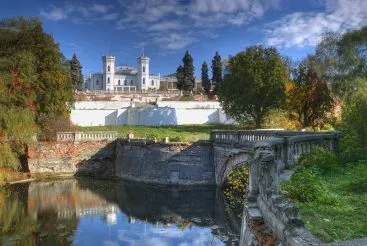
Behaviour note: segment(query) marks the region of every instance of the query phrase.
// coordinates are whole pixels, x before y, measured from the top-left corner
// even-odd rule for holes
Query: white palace
[[[102,73],[97,73],[91,74],[85,78],[85,83],[84,88],[87,90],[94,90],[117,91],[135,91],[158,90],[160,87],[160,75],[154,75],[149,73],[149,66],[150,58],[146,56],[141,56],[137,58],[138,66],[137,68],[128,66],[115,66],[115,57],[110,55],[102,57],[103,64],[103,68]]]

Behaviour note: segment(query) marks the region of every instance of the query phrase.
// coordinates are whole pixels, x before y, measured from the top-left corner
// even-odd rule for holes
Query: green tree
[[[201,69],[201,74],[202,86],[204,89],[205,94],[207,94],[208,96],[210,89],[210,80],[208,74],[208,66],[206,62],[203,62]]]
[[[193,89],[195,84],[194,69],[195,71],[193,64],[193,59],[191,55],[187,49],[182,60],[183,62],[183,69],[184,75],[183,86],[183,90],[187,93],[193,92],[192,91]]]
[[[0,20],[0,132],[0,137],[5,137],[8,141],[2,146],[1,151],[7,151],[12,150],[12,154],[19,160],[20,156],[25,154],[26,145],[30,142],[42,126],[42,121],[51,115],[68,116],[74,100],[73,90],[71,86],[69,65],[51,35],[44,33],[41,21],[37,18],[25,18],[21,17],[12,19]],[[8,160],[14,160],[7,152],[6,154]],[[18,169],[16,164],[12,163],[11,168]],[[0,153],[1,158],[5,153]]]
[[[225,112],[229,115],[233,117],[238,121],[249,121],[254,124],[257,128],[261,127],[264,118],[270,110],[278,107],[283,104],[285,97],[285,83],[288,77],[287,68],[283,62],[281,57],[275,48],[265,48],[261,46],[248,47],[245,52],[241,52],[237,54],[229,59],[229,73],[224,77],[224,81],[219,86],[217,94]]]
[[[309,64],[307,58],[304,62],[300,63],[298,67],[294,72],[294,80],[287,88],[287,106],[290,111],[295,114],[295,118],[301,123],[303,127],[315,126],[317,120],[322,120],[327,112],[331,111],[333,102],[326,82],[320,79],[310,63]]]
[[[177,69],[176,72],[175,77],[176,75],[177,81],[177,89],[181,91],[183,89],[184,77],[184,70],[181,64]]]
[[[82,67],[75,53],[70,61],[70,69],[71,81],[73,90],[81,90],[83,82]]]
[[[186,50],[185,54],[182,60],[183,64],[178,67],[176,71],[176,77],[178,82],[177,86],[179,90],[183,90],[185,94],[191,94],[194,87],[195,83],[193,59],[188,50]]]
[[[357,90],[359,85],[358,80],[367,78],[367,27],[363,27],[362,29],[346,33],[342,35],[331,33],[326,34],[318,45],[317,45],[315,54],[310,61],[312,61],[312,65],[320,78],[330,84],[333,92],[337,96],[343,99],[348,99],[355,90]]]
[[[214,57],[212,61],[212,79],[213,83],[218,84],[219,84],[223,81],[222,72],[222,66],[221,57],[218,52],[216,52]]]

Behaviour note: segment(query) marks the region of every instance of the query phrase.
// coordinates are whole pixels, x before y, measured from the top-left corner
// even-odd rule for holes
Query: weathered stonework
[[[71,173],[80,175],[103,176],[114,176],[114,166],[115,142],[100,141],[98,142],[38,142],[28,147],[28,166],[31,173]]]
[[[215,184],[214,177],[214,168],[212,164],[211,155],[210,151],[211,147],[209,142],[198,142],[193,144],[189,143],[152,144],[136,143],[127,143],[119,140],[116,149],[116,160],[115,164],[117,177],[144,182],[149,182],[167,184]]]

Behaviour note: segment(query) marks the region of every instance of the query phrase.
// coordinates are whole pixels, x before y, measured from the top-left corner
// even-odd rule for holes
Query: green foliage
[[[229,208],[237,212],[242,212],[243,206],[247,192],[248,186],[249,168],[245,164],[241,164],[231,169],[228,174],[226,178],[226,183],[222,186],[224,187],[223,192],[226,199],[227,205],[228,203]]]
[[[283,193],[289,196],[296,201],[301,202],[308,202],[317,201],[324,202],[329,200],[327,194],[328,193],[325,184],[320,175],[314,168],[307,168],[301,167],[296,170],[291,179],[287,182],[283,184],[282,189]]]
[[[183,88],[185,74],[184,76],[184,69],[182,65],[181,65],[177,68],[176,73],[176,75],[175,75],[177,79],[177,88],[178,90],[182,90]]]
[[[241,52],[229,59],[229,74],[226,75],[223,82],[219,84],[217,94],[225,112],[240,122],[251,120],[255,126],[259,128],[263,122],[265,116],[273,109],[277,108],[283,104],[285,97],[285,83],[288,77],[287,69],[282,60],[278,52],[275,48],[264,48],[261,46],[254,46],[246,49],[246,52]]]
[[[216,52],[214,58],[213,56],[212,64],[211,69],[212,67],[212,79],[213,83],[218,84],[222,83],[223,79],[222,72],[222,65],[221,58],[218,52]]]
[[[367,27],[364,27],[359,30],[348,32],[342,35],[331,33],[327,34],[317,46],[315,55],[313,57],[313,63],[317,70],[318,74],[330,84],[334,94],[342,98],[347,99],[355,90],[358,86],[355,82],[359,79],[365,79],[367,76],[367,59],[366,55],[367,41]]]
[[[44,33],[41,21],[37,18],[22,18],[17,18],[0,21],[0,133],[0,137],[5,137],[9,142],[11,150],[15,152],[12,156],[17,157],[25,153],[25,146],[31,141],[39,131],[41,118],[45,118],[51,115],[60,115],[67,117],[71,108],[74,98],[70,78],[69,64],[66,61],[58,46],[51,35]],[[0,156],[2,162],[12,160],[12,164],[8,164],[14,169],[18,169],[13,158]]]
[[[0,162],[0,168],[9,168],[15,171],[17,171],[20,169],[21,165],[16,153],[13,152],[10,145],[7,143],[0,143],[0,157],[1,155]]]
[[[206,62],[203,62],[201,69],[201,74],[202,86],[204,89],[205,94],[209,95],[208,94],[210,90],[210,80],[208,74],[208,66]]]
[[[367,146],[367,116],[366,118],[367,112],[367,80],[363,80],[359,82],[360,86],[358,91],[354,92],[352,96],[345,102],[342,113],[342,117],[343,125],[348,134],[352,134],[357,137],[357,143],[366,148]]]
[[[179,99],[179,101],[193,101],[194,99],[194,97],[190,95],[183,95],[185,96],[181,96]]]
[[[311,152],[303,154],[299,159],[298,162],[301,165],[305,167],[311,167],[319,169],[322,172],[328,172],[337,170],[340,167],[338,158],[337,157],[334,152],[328,150],[324,148],[318,147],[314,147]]]
[[[181,65],[177,68],[176,73],[176,77],[178,82],[176,87],[180,90],[182,90],[187,94],[191,93],[194,87],[195,83],[194,70],[195,70],[193,64],[193,59],[188,50],[186,50],[185,54],[182,60],[183,64],[183,66]]]
[[[82,67],[75,53],[70,61],[70,68],[71,82],[73,90],[81,90],[81,89],[83,82]]]
[[[276,129],[276,128],[287,129],[291,129],[293,130],[298,129],[301,127],[298,121],[295,120],[290,117],[289,118],[289,114],[290,113],[285,110],[279,109],[273,109],[269,111],[269,112],[266,116],[263,124],[265,128]]]

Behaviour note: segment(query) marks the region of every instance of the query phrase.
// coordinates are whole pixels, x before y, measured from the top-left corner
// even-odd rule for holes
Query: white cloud
[[[165,21],[158,23],[152,25],[147,28],[151,31],[161,31],[176,30],[181,28],[182,26],[182,25],[179,21],[175,21],[171,20],[173,21]]]
[[[279,20],[269,25],[266,31],[266,44],[282,48],[314,46],[318,43],[325,32],[340,32],[342,33],[352,29],[357,29],[367,24],[367,0],[324,0],[325,8],[325,12],[311,12],[307,13],[303,12],[294,13],[290,14]]]
[[[76,3],[66,2],[62,8],[58,8],[53,6],[47,11],[43,10],[40,13],[40,15],[47,19],[54,21],[58,21],[66,19],[76,20],[80,21],[81,20],[87,21],[100,20],[114,20],[118,18],[118,13],[114,11],[114,5],[95,4],[97,3],[91,4]]]
[[[143,30],[146,36],[153,36],[153,42],[166,49],[180,49],[185,47],[196,41],[203,36],[213,38],[218,36],[213,33],[216,28],[226,26],[244,26],[254,19],[263,16],[268,9],[276,8],[281,0],[197,0],[186,1],[178,0],[118,0],[123,10],[124,17],[116,22],[116,29],[124,29]],[[211,35],[205,36],[205,32]]]
[[[49,12],[41,11],[40,15],[46,18],[47,19],[51,20],[56,21],[62,20],[67,18],[67,16],[65,12],[60,8],[52,7],[52,10]]]
[[[183,35],[176,33],[168,33],[170,34],[160,35],[153,38],[153,42],[154,42],[159,45],[163,48],[172,50],[181,49],[197,41],[198,40],[190,35]]]

